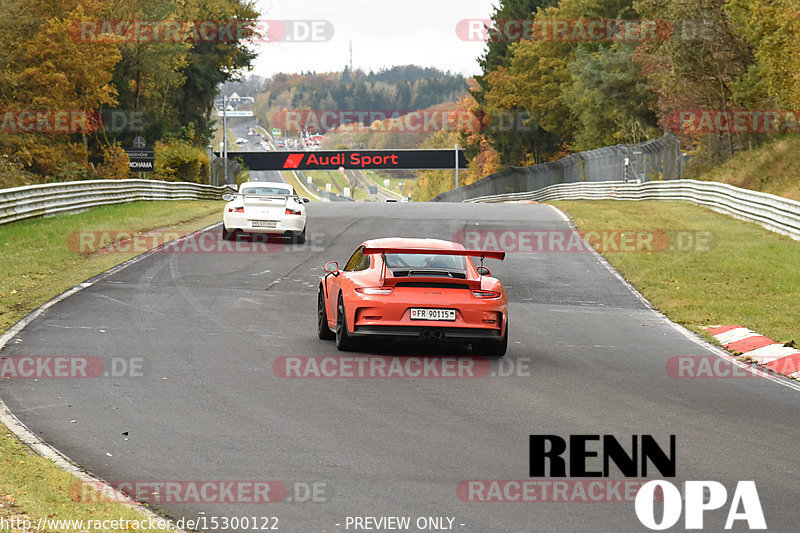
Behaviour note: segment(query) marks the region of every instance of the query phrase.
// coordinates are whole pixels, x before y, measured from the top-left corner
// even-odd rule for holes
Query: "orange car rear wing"
[[[373,254],[381,254],[384,258],[386,254],[395,254],[442,255],[472,257],[479,257],[483,263],[484,258],[498,259],[502,261],[505,257],[505,252],[499,251],[471,250],[445,249],[419,248],[364,247],[362,253],[366,255]],[[471,280],[423,276],[415,276],[411,278],[386,277],[386,263],[384,259],[381,270],[381,282],[387,286],[403,282],[430,283],[459,284],[466,284],[472,289],[479,289],[482,284],[483,275],[477,280]]]
[[[502,261],[505,257],[505,252],[501,251],[469,250],[445,249],[419,248],[392,248],[370,247],[365,247],[362,252],[364,254],[429,254],[441,255],[462,256],[497,259]]]
[[[399,285],[405,285],[419,287],[432,287],[445,288],[449,286],[453,288],[465,288],[473,290],[477,290],[481,288],[482,284],[482,277],[477,279],[470,279],[454,278],[439,276],[427,276],[415,275],[407,277],[400,277],[386,276],[383,274],[381,280],[382,285],[386,287],[393,287]]]

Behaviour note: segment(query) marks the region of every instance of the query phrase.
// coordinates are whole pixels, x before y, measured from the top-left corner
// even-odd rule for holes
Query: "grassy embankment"
[[[751,150],[740,152],[722,165],[704,174],[701,179],[717,181],[731,184],[740,187],[777,195],[800,201],[800,136],[792,134],[772,142]]]

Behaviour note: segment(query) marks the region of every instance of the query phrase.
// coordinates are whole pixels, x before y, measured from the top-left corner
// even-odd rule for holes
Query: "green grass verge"
[[[220,221],[222,201],[155,201],[102,206],[77,214],[64,214],[53,217],[25,220],[0,226],[0,242],[3,252],[0,256],[0,270],[6,274],[0,285],[0,330],[4,331],[36,307],[73,286],[135,256],[139,252],[95,254],[81,254],[68,244],[77,232],[106,231],[142,232],[157,229],[168,229],[174,235],[182,235]],[[56,519],[115,519],[142,520],[142,514],[120,503],[83,499],[86,493],[71,474],[63,471],[50,461],[35,454],[0,425],[0,502],[0,518],[34,519],[34,525],[41,516]],[[72,531],[67,528],[50,527],[47,531]],[[125,531],[146,531],[130,528]]]
[[[50,460],[37,455],[2,428],[0,439],[0,459],[3,463],[0,479],[0,490],[2,501],[0,516],[12,525],[28,519],[34,524],[28,531],[37,531],[38,520],[43,517],[50,520],[49,527],[43,527],[42,531],[51,532],[96,531],[122,532],[141,531],[160,531],[148,527],[147,520],[140,511],[102,496],[92,487],[81,482],[70,473],[57,468]],[[94,521],[99,520],[129,520],[128,526],[133,526],[136,520],[141,527],[115,528],[109,527],[100,529],[87,527],[86,520]],[[54,520],[84,520],[83,528],[70,527],[66,524],[54,524]],[[23,531],[14,527],[13,531]]]
[[[773,194],[800,201],[800,141],[796,134],[789,134],[782,138],[756,148],[738,153],[732,158],[723,164],[705,173],[700,179],[718,181],[731,184],[736,186]]]
[[[240,151],[242,149],[239,145],[235,143],[236,137],[229,127],[227,130],[227,137],[229,144],[229,152],[233,151],[234,152]]]
[[[658,309],[674,321],[709,338],[702,328],[706,326],[736,324],[747,327],[778,341],[800,340],[800,255],[800,242],[769,231],[753,223],[742,222],[702,207],[680,202],[562,201],[552,203],[569,214],[581,230],[653,230],[686,236],[694,232],[711,232],[713,245],[710,251],[602,252],[610,263]]]
[[[354,201],[358,202],[371,201],[371,197],[368,192],[361,189],[355,189],[352,194]]]
[[[383,173],[365,169],[364,174],[372,183],[388,189],[401,195],[407,195],[414,184],[415,180],[411,180],[403,178],[390,177]],[[385,178],[390,180],[390,184],[387,188],[384,183]],[[404,187],[400,187],[400,183],[404,183]]]
[[[0,282],[0,330],[4,331],[26,314],[51,298],[81,282],[98,274],[138,254],[135,253],[117,253],[82,255],[70,249],[68,238],[84,231],[123,231],[136,232],[165,227],[186,232],[206,226],[220,220],[223,201],[144,201],[93,208],[83,213],[59,215],[51,218],[37,218],[0,225],[0,270],[6,274]]]
[[[329,177],[331,181],[337,183],[342,190],[346,187],[350,187],[349,182],[340,172],[336,171],[327,171]]]
[[[338,171],[304,171],[304,175],[312,178],[315,185],[321,189],[325,189],[327,183],[331,183],[331,192],[337,194],[342,194],[343,188],[350,185],[336,179],[336,175],[339,175]],[[339,188],[336,187],[338,183]]]
[[[302,187],[297,178],[296,180],[294,173],[289,171],[282,171],[281,174],[284,180],[294,188],[297,193],[300,197],[308,197],[311,202],[320,201],[319,198],[308,192],[311,188],[306,188],[304,183]]]

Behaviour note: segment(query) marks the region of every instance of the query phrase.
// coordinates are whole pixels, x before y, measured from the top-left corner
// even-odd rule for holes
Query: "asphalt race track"
[[[255,121],[248,121],[229,126],[228,128],[235,138],[243,138],[249,141],[246,145],[240,146],[240,150],[253,151],[263,151],[262,147],[257,141],[258,137],[247,135],[249,129],[257,125]],[[285,182],[280,171],[260,171],[250,170],[250,177],[251,181],[281,182]],[[234,158],[236,153],[232,146],[229,150],[229,157]]]
[[[673,356],[712,354],[651,310],[590,252],[509,253],[505,262],[487,261],[494,274],[506,284],[510,302],[510,348],[504,362],[492,361],[495,374],[483,378],[351,379],[289,379],[276,376],[272,365],[279,356],[340,356],[333,342],[318,340],[315,332],[317,283],[326,260],[344,262],[363,239],[390,236],[450,238],[462,229],[567,229],[558,211],[543,205],[309,203],[309,242],[304,245],[275,245],[269,253],[155,253],[59,303],[32,323],[2,351],[3,356],[90,356],[128,361],[143,357],[143,376],[3,381],[0,395],[24,424],[71,459],[106,481],[269,480],[283,482],[293,500],[295,483],[324,484],[317,502],[161,504],[154,507],[171,517],[275,516],[280,531],[304,533],[346,531],[347,516],[454,517],[454,532],[519,532],[648,531],[635,516],[633,503],[557,502],[488,503],[460,501],[455,489],[462,480],[530,480],[528,440],[530,434],[610,434],[623,441],[633,435],[651,434],[664,446],[677,435],[677,486],[684,480],[717,480],[727,487],[729,501],[738,480],[755,480],[769,531],[796,532],[800,471],[800,391],[767,379],[675,379],[664,368]],[[471,356],[468,347],[429,348],[407,343],[371,347],[370,354],[436,359],[450,355]],[[706,531],[722,531],[729,508],[706,513]],[[609,479],[623,479],[613,467]],[[733,530],[748,530],[740,520]]]

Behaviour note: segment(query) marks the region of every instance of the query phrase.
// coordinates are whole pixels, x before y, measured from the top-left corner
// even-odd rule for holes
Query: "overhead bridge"
[[[250,170],[336,170],[340,168],[361,170],[368,169],[406,170],[427,169],[447,169],[464,168],[469,164],[462,150],[433,149],[429,150],[372,150],[304,151],[292,152],[284,151],[239,151],[227,154],[229,157],[239,160]],[[220,156],[219,151],[214,154]]]

